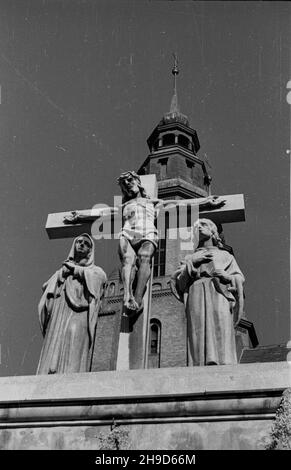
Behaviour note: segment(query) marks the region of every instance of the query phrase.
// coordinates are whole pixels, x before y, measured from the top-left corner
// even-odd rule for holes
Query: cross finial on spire
[[[179,73],[178,62],[178,58],[177,53],[172,53],[174,60],[174,64],[172,70],[172,74],[174,78],[174,86],[173,95],[171,100],[170,111],[164,114],[163,120],[161,120],[165,123],[174,122],[179,122],[187,126],[189,125],[188,118],[180,112],[178,101],[177,90],[177,76]]]
[[[175,53],[173,53],[174,61],[174,65],[172,71],[172,73],[174,77],[174,92],[176,95],[177,87],[176,89],[177,84],[176,81],[176,77],[179,73],[178,65],[178,61],[177,54]]]
[[[177,85],[176,78],[179,72],[178,65],[178,61],[177,54],[175,53],[173,53],[174,61],[174,65],[172,71],[172,73],[174,77],[174,92],[171,103],[170,111],[171,113],[175,113],[179,112],[178,100],[177,93]]]

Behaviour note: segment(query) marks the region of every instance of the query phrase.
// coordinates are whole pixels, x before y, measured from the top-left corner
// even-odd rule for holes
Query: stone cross
[[[101,217],[104,223],[112,221],[111,230],[111,236],[117,236],[118,233],[121,227],[121,211],[113,216],[109,215],[103,215],[102,210],[94,208],[87,210],[78,210],[78,214],[90,214],[92,218],[92,222],[88,222],[76,223],[71,225],[64,222],[64,218],[71,215],[71,211],[49,214],[47,220],[45,228],[50,239],[67,238],[75,237],[83,233],[91,233],[92,223],[96,220]],[[202,213],[203,217],[211,219],[214,223],[219,224],[245,221],[245,213],[244,198],[242,194],[236,194],[234,195],[220,196],[225,202],[224,206],[220,208],[208,210],[204,210]],[[191,207],[191,205],[199,203],[199,201],[205,201],[205,198],[197,198],[193,199],[185,199],[180,201],[185,206]],[[155,175],[148,175],[144,176],[141,176],[142,184],[146,186],[145,179],[150,176],[151,186]]]
[[[144,297],[144,307],[143,312],[137,319],[128,317],[123,309],[121,317],[121,324],[117,360],[117,370],[123,370],[130,369],[147,368],[147,364],[149,333],[150,312],[151,306],[151,293],[153,273],[153,267],[152,265],[151,277],[147,284],[147,288]],[[46,226],[46,230],[50,239],[74,237],[86,232],[90,234],[94,237],[94,230],[92,230],[92,225],[95,221],[102,220],[103,225],[106,225],[105,235],[111,237],[116,237],[121,228],[122,213],[121,209],[113,215],[109,211],[105,212],[100,209],[94,208],[90,210],[78,210],[79,214],[90,214],[91,222],[87,222],[71,224],[64,223],[64,219],[71,214],[71,211],[52,214],[48,215]],[[226,202],[222,207],[201,212],[201,216],[213,220],[216,224],[245,221],[244,199],[242,194],[223,196],[219,197]],[[157,198],[157,184],[155,175],[145,175],[140,177],[143,186],[150,197]],[[197,198],[178,201],[187,209],[195,206],[197,210],[197,214],[199,213],[197,208],[200,200],[205,202],[205,198]],[[185,217],[178,221],[181,228],[181,222],[185,229],[188,222]]]

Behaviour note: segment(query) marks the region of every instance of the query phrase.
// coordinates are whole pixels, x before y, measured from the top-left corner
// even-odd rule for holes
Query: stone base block
[[[219,366],[102,372],[40,376],[5,377],[0,379],[0,449],[112,449],[113,436],[118,439],[120,448],[172,450],[227,449],[263,449],[284,390],[291,386],[291,368],[287,361],[282,363],[240,364],[233,366]]]

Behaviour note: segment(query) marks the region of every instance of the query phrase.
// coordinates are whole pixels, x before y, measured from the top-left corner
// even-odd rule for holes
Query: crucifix
[[[127,172],[122,174],[118,180],[123,196],[122,204],[118,207],[105,207],[97,209],[66,212],[55,214],[49,214],[47,221],[46,228],[49,238],[75,237],[80,233],[89,232],[95,238],[95,223],[98,222],[98,228],[107,226],[103,234],[106,238],[119,238],[119,255],[122,267],[121,274],[124,287],[124,293],[117,363],[117,369],[147,368],[147,358],[150,312],[151,290],[153,271],[152,261],[158,242],[159,232],[154,223],[158,212],[162,209],[175,210],[184,206],[187,211],[192,208],[196,208],[196,213],[203,212],[203,217],[209,217],[217,223],[239,221],[244,220],[244,204],[242,195],[224,196],[219,198],[215,196],[185,200],[162,201],[157,198],[157,185],[155,175],[138,176],[135,172]],[[188,225],[184,216],[178,225]]]

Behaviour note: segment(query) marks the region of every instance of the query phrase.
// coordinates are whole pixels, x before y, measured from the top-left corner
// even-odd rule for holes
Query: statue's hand
[[[191,255],[191,260],[195,268],[199,267],[201,264],[210,262],[213,258],[213,254],[207,250],[199,250]]]
[[[226,200],[218,196],[208,196],[205,201],[205,202],[200,205],[200,206],[202,210],[217,209],[224,206],[226,202]]]
[[[62,268],[62,274],[64,278],[68,277],[71,273],[71,271],[65,263]]]
[[[79,217],[79,213],[77,211],[73,211],[72,210],[71,215],[64,217],[64,223],[68,224],[72,224],[77,223],[80,221]]]
[[[63,265],[63,267],[67,268],[69,271],[74,271],[74,266],[69,262],[64,262]]]
[[[220,281],[226,284],[232,283],[231,282],[231,276],[230,276],[222,269],[216,269],[212,274],[214,275],[212,276],[218,277]],[[230,291],[233,289],[231,288],[228,290]]]

